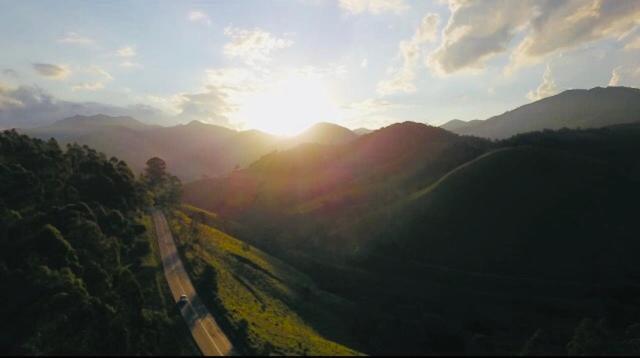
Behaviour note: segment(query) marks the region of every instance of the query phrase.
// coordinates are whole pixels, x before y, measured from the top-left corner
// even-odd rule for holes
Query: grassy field
[[[217,222],[216,215],[186,206],[182,211],[175,211],[170,219],[170,225],[194,282],[210,308],[215,312],[217,320],[230,335],[235,344],[248,353],[294,355],[352,355],[360,353],[346,347],[350,342],[335,343],[336,337],[351,337],[341,319],[340,313],[348,309],[349,303],[336,296],[319,290],[310,278],[271,256],[211,226]],[[185,212],[196,218],[195,223]]]

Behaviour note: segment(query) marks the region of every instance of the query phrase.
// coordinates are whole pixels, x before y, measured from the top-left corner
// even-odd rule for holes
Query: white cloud
[[[439,46],[429,57],[427,63],[433,72],[440,74],[450,74],[458,71],[483,69],[486,61],[499,54],[511,51],[511,60],[506,72],[510,72],[522,66],[536,63],[544,59],[547,55],[568,50],[590,42],[607,38],[619,39],[630,32],[640,21],[640,0],[617,0],[613,1],[593,0],[567,0],[563,1],[549,0],[514,0],[449,0],[451,15],[444,30],[442,40]],[[523,34],[523,40],[512,50],[512,41],[518,34]]]
[[[374,14],[379,14],[387,12],[390,12],[398,14],[406,11],[409,7],[404,0],[339,0],[339,6],[346,11],[353,14],[359,14],[367,12]]]
[[[209,26],[212,24],[210,17],[205,13],[201,11],[197,11],[195,10],[189,12],[188,17],[189,21],[193,22],[197,22],[205,24]]]
[[[75,32],[67,32],[63,37],[58,40],[58,42],[63,43],[69,44],[84,45],[92,45],[96,42],[95,41],[89,37],[83,36]]]
[[[102,68],[94,65],[89,68],[90,72],[94,74],[99,76],[105,80],[110,81],[114,79],[112,75],[108,72]]]
[[[556,94],[558,93],[558,89],[556,85],[549,65],[547,65],[545,71],[543,75],[543,80],[541,84],[537,88],[535,91],[531,91],[527,94],[527,98],[532,101],[536,101]]]
[[[64,65],[60,65],[43,63],[34,63],[32,66],[37,73],[47,78],[56,80],[60,80],[65,78],[72,72],[68,67]]]
[[[133,69],[138,68],[142,68],[143,66],[139,63],[138,63],[131,61],[123,61],[120,65],[121,67],[126,68]]]
[[[630,67],[632,66],[617,66],[612,72],[612,74],[608,84],[608,86],[619,86],[623,85],[634,86],[638,86],[640,83],[640,66]]]
[[[120,57],[127,58],[131,58],[136,56],[137,54],[135,46],[125,46],[120,48],[116,51],[116,55]]]
[[[75,91],[96,91],[100,90],[104,88],[104,84],[103,83],[98,81],[98,82],[89,83],[85,83],[73,86],[72,85],[72,90]]]
[[[252,29],[244,29],[229,27],[224,29],[224,34],[230,37],[231,41],[224,45],[223,51],[225,55],[231,58],[240,58],[251,66],[261,62],[269,61],[271,58],[271,53],[275,50],[286,48],[292,45],[293,41],[286,39],[276,37],[269,33],[258,28]]]
[[[640,23],[640,1],[634,0],[619,0],[611,1],[595,0],[589,1],[576,0],[559,3],[554,1],[533,8],[541,13],[531,21],[531,30],[525,38],[514,51],[510,68],[515,68],[540,61],[544,56],[560,51],[574,48],[586,43],[606,38],[619,38],[625,35]]]
[[[624,47],[624,50],[630,51],[631,50],[636,50],[640,49],[640,34],[633,39],[626,43]]]
[[[423,44],[435,41],[437,38],[437,31],[440,19],[437,14],[429,13],[422,20],[412,38],[408,40],[401,41],[399,45],[399,52],[398,57],[402,59],[402,67],[395,69],[391,69],[391,78],[380,82],[377,87],[378,94],[386,95],[402,92],[407,93],[415,92],[416,88],[414,83],[416,75],[416,68],[423,53]]]

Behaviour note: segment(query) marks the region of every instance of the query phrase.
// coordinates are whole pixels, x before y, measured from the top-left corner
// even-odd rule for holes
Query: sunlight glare
[[[289,136],[297,134],[315,123],[325,121],[336,122],[340,120],[340,110],[331,97],[329,88],[323,80],[302,74],[291,74],[263,91],[247,99],[240,107],[238,117],[244,121],[247,127],[259,129],[273,134]]]

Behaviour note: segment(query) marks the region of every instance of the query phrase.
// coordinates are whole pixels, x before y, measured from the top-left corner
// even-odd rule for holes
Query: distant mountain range
[[[445,123],[441,127],[459,134],[472,135],[489,138],[507,138],[515,134],[547,129],[574,128],[595,128],[618,124],[630,123],[640,121],[640,89],[624,87],[598,87],[588,90],[578,89],[565,91],[561,93],[517,108],[486,120],[475,120],[467,122],[455,120]]]
[[[225,174],[236,167],[243,167],[257,160],[262,156],[276,150],[286,149],[303,143],[334,144],[346,143],[359,136],[346,128],[331,123],[318,123],[295,137],[279,137],[255,130],[237,131],[224,127],[193,121],[187,124],[168,127],[148,125],[130,117],[114,117],[100,114],[93,116],[75,116],[64,119],[47,126],[20,130],[24,133],[36,137],[46,139],[53,137],[63,144],[75,142],[88,145],[111,156],[115,156],[128,162],[136,172],[142,171],[148,158],[156,156],[163,158],[171,171],[186,181]]]

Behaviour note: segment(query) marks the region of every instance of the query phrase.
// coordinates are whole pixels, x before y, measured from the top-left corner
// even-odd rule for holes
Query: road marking
[[[187,275],[182,264],[177,255],[177,247],[169,229],[166,219],[162,213],[154,212],[154,222],[157,234],[161,248],[161,257],[164,250],[167,257],[172,251],[174,254],[172,260],[165,265],[164,265],[165,261],[163,258],[163,265],[165,268],[165,274],[171,289],[171,276],[172,274],[182,293],[186,295],[186,292],[181,282],[180,273]],[[188,302],[189,308],[196,318],[198,323],[220,356],[224,356],[224,355],[202,322],[205,319],[211,314],[205,309],[206,314],[202,317],[202,313],[195,310],[192,303]],[[194,297],[199,298],[192,284],[194,295]],[[211,320],[213,321],[214,327],[217,326],[211,315]],[[174,296],[174,300],[178,301]]]
[[[198,320],[197,320],[201,327],[204,331],[207,336],[213,344],[216,349],[221,356],[225,356],[224,355],[216,344],[214,340],[208,332],[207,330],[202,323],[202,319],[200,319],[200,314],[196,312],[193,308],[192,304],[189,301],[188,305],[191,310],[198,318]],[[186,293],[179,279],[177,279],[177,282],[181,289],[182,293],[183,294],[187,294]]]

